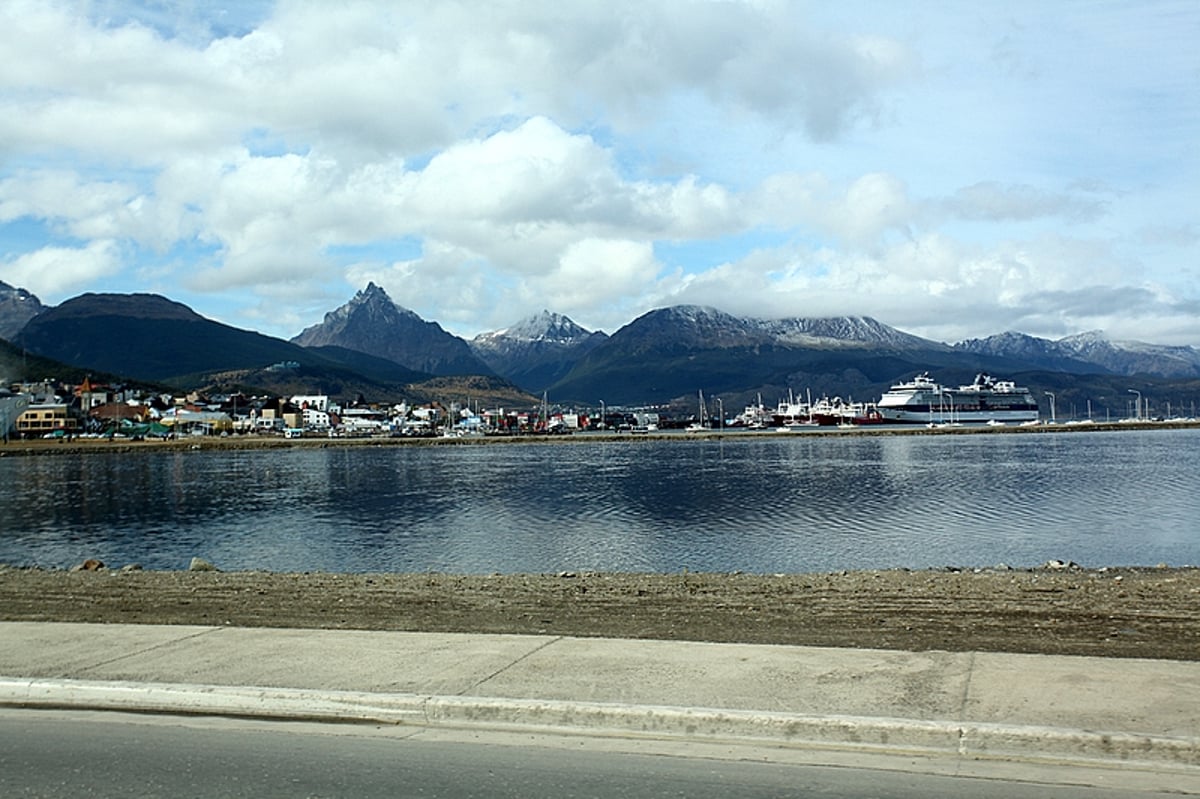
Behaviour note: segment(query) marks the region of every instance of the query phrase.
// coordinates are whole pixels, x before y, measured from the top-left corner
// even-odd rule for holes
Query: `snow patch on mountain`
[[[37,297],[23,288],[13,287],[0,280],[0,338],[11,341],[27,323],[46,309]]]
[[[917,347],[929,349],[943,349],[945,345],[908,334],[865,316],[846,316],[840,317],[806,318],[789,318],[762,322],[764,328],[772,333],[780,342],[796,346],[823,346],[852,345],[893,347],[903,349]]]

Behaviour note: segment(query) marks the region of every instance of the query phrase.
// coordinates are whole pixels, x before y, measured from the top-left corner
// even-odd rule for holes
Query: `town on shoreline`
[[[0,457],[12,456],[64,455],[109,452],[132,452],[222,450],[277,450],[295,448],[410,446],[449,446],[536,443],[562,443],[724,440],[791,439],[802,437],[973,435],[1015,435],[1153,430],[1200,429],[1200,420],[1127,421],[1085,424],[1042,424],[1035,426],[1001,426],[971,425],[931,428],[918,425],[875,426],[847,428],[814,427],[800,432],[777,429],[713,428],[697,433],[674,430],[638,431],[581,431],[570,434],[535,432],[498,435],[402,436],[383,434],[364,436],[336,436],[308,433],[291,437],[260,433],[149,437],[101,436],[92,437],[64,436],[9,441],[0,446]]]
[[[718,396],[706,405],[704,392],[698,392],[697,412],[678,403],[642,407],[550,405],[544,394],[539,406],[483,409],[473,402],[371,403],[362,398],[342,402],[327,394],[246,396],[243,392],[179,394],[96,383],[86,377],[78,385],[50,379],[0,386],[0,441],[75,443],[76,439],[133,442],[246,438],[323,439],[462,439],[624,434],[653,437],[683,431],[691,435],[839,432],[896,434],[960,432],[1089,428],[1109,429],[1113,424],[1138,427],[1148,424],[1185,425],[1197,423],[1196,417],[1172,416],[1169,401],[1166,416],[1152,416],[1149,403],[1137,390],[1132,413],[1113,419],[1108,409],[1094,418],[1090,399],[1085,417],[1072,414],[1060,424],[1055,411],[1054,393],[1048,391],[1049,415],[1042,415],[1028,388],[981,373],[972,384],[955,388],[938,384],[926,373],[892,386],[877,403],[848,402],[838,397],[795,397],[791,392],[774,407],[764,406],[760,397],[735,415]]]

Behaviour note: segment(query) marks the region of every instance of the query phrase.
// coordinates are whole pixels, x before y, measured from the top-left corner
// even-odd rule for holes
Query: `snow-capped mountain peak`
[[[472,351],[497,373],[533,390],[545,388],[564,375],[576,361],[608,337],[604,333],[588,331],[566,316],[544,310],[505,329],[478,335],[469,342]]]
[[[482,334],[476,337],[475,341],[480,344],[486,346],[488,342],[498,342],[502,340],[567,344],[585,339],[592,334],[569,318],[563,315],[544,310],[539,313],[522,320],[509,328]]]

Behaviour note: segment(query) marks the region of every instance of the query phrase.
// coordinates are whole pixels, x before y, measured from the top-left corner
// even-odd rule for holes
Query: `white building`
[[[330,409],[328,395],[297,395],[290,398],[290,403],[303,409],[312,409],[327,413]]]
[[[328,412],[310,406],[303,408],[302,412],[303,416],[303,425],[305,429],[327,429],[330,425],[330,416]]]
[[[345,408],[341,413],[341,419],[343,428],[346,433],[351,435],[358,434],[372,434],[386,431],[388,422],[384,413],[375,410],[364,408]]]

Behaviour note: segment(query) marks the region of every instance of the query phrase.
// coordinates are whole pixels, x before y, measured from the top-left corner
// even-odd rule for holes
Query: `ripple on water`
[[[137,561],[150,568],[180,568],[198,554],[226,568],[351,571],[436,569],[464,572],[594,570],[661,571],[695,570],[768,572],[943,565],[1036,564],[1055,557],[1096,564],[1200,563],[1194,519],[1200,514],[1200,434],[1191,430],[1071,434],[892,437],[809,437],[672,442],[538,444],[488,447],[412,447],[301,449],[276,452],[106,454],[79,458],[0,458],[0,479],[10,495],[0,506],[0,561],[65,567],[91,556],[116,564]]]

